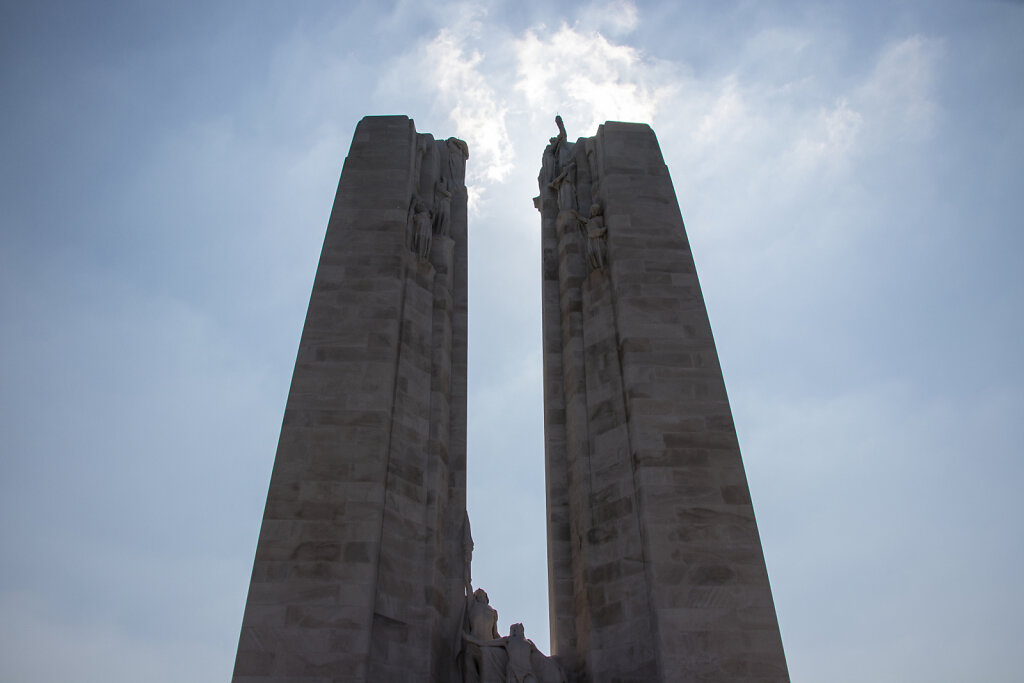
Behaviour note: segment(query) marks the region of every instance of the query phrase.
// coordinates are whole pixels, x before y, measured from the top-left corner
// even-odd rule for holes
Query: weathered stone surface
[[[537,206],[542,214],[545,410],[551,627],[556,658],[543,658],[517,625],[503,638],[482,590],[473,594],[468,564],[472,545],[465,513],[466,415],[466,144],[418,134],[407,117],[368,117],[359,124],[342,174],[302,334],[253,569],[234,675],[235,683],[375,681],[500,681],[531,674],[543,683],[622,681],[787,681],[788,676],[753,512],[714,342],[673,189],[652,130],[637,124],[606,123],[593,137],[569,143],[563,126],[545,151]]]
[[[464,144],[419,135],[407,116],[365,117],[357,127],[330,218],[297,357],[259,539],[234,672],[235,683],[456,680],[454,651],[459,643],[465,573],[462,531],[465,516],[466,372],[466,208]]]
[[[553,651],[579,679],[590,681],[789,681],[762,551],[713,337],[672,185],[653,131],[646,125],[609,122],[600,127],[596,136],[568,143],[563,127],[545,151],[536,204],[542,215],[545,411],[550,605]],[[589,218],[574,209],[590,206]]]

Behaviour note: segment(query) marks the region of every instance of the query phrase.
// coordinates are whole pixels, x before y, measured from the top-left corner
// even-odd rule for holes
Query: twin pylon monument
[[[544,390],[551,658],[536,650],[518,623],[502,637],[485,591],[472,585],[472,541],[466,507],[467,198],[465,185],[466,143],[420,134],[405,116],[378,116],[359,122],[339,183],[303,329],[256,553],[234,671],[233,683],[443,682],[620,683],[654,681],[789,681],[765,564],[714,341],[674,191],[654,133],[647,125],[607,122],[592,137],[570,142],[561,123],[544,151],[535,205],[542,215]]]

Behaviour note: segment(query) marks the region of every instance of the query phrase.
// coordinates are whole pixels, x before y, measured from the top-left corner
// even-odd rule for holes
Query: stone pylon
[[[466,238],[465,143],[418,134],[407,116],[365,117],[358,125],[341,177],[322,251],[299,348],[259,538],[234,671],[234,683],[457,681],[456,651],[461,642],[467,568],[465,542],[467,261]]]
[[[559,120],[559,133],[545,150],[536,205],[542,213],[544,359],[550,615],[553,652],[576,679],[590,683],[666,681],[788,682],[788,673],[760,541],[715,344],[672,184],[653,131],[646,125],[609,122],[599,127],[597,135],[570,143]]]

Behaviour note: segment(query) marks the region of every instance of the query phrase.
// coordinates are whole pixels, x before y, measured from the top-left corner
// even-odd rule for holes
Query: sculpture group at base
[[[466,615],[462,640],[461,658],[464,683],[565,683],[565,676],[553,659],[542,654],[531,640],[525,638],[525,629],[522,623],[511,624],[509,636],[500,636],[497,629],[497,611],[490,606],[487,594],[483,589],[472,590],[472,586],[468,585]]]
[[[465,614],[459,639],[457,658],[464,683],[565,683],[566,679],[555,660],[542,654],[531,640],[525,638],[525,630],[522,623],[511,624],[509,636],[501,636],[497,629],[498,613],[490,604],[488,594],[481,588],[473,589],[471,575],[473,545],[468,513],[464,519],[463,540],[465,591]]]

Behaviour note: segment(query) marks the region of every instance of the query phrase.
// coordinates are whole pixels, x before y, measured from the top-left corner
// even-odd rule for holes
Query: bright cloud
[[[724,184],[736,192],[766,196],[774,203],[790,204],[813,192],[819,183],[852,172],[850,164],[863,153],[888,149],[894,142],[927,135],[936,109],[931,99],[934,63],[940,51],[937,41],[916,35],[889,43],[876,53],[874,63],[859,79],[833,84],[820,56],[828,49],[820,36],[796,27],[764,27],[735,53],[729,70],[699,75],[689,63],[655,58],[632,41],[641,20],[635,5],[627,0],[596,1],[557,25],[536,24],[512,33],[480,7],[459,5],[446,14],[457,18],[399,58],[397,67],[390,71],[399,91],[428,88],[435,108],[454,124],[454,134],[469,142],[471,157],[468,172],[471,212],[478,214],[493,186],[511,181],[521,159],[536,165],[540,145],[553,130],[552,115],[561,113],[571,136],[592,135],[605,120],[647,121],[659,132],[667,156],[677,156],[674,175],[688,185]]]
[[[898,130],[901,135],[905,134],[920,138],[930,134],[937,108],[933,100],[934,76],[936,64],[942,53],[941,41],[915,35],[889,45],[881,52],[871,75],[858,89],[856,96],[863,102],[863,106],[872,110],[872,123],[876,129],[876,135],[884,135],[887,130]]]
[[[628,0],[612,0],[604,2],[595,2],[580,11],[580,25],[586,28],[604,32],[613,35],[622,35],[632,31],[639,25],[639,18],[636,5]]]
[[[693,134],[694,139],[704,144],[716,144],[723,140],[742,136],[751,123],[752,115],[748,108],[736,77],[730,76],[719,83],[715,92],[709,94],[707,112],[702,116]]]
[[[654,64],[633,47],[613,42],[597,31],[583,31],[576,27],[563,24],[556,32],[547,34],[545,27],[531,28],[514,41],[516,64],[515,88],[527,110],[549,112],[558,111],[568,115],[581,126],[581,134],[592,134],[598,125],[607,120],[652,121],[660,104],[674,89],[670,83],[658,82],[660,74]]]
[[[814,171],[824,167],[838,168],[843,166],[846,159],[856,147],[863,122],[862,114],[850,108],[846,98],[840,98],[832,108],[820,108],[811,126],[796,142],[789,155],[792,162],[792,170],[797,173]]]
[[[552,115],[561,113],[571,136],[592,135],[605,120],[648,121],[658,132],[675,179],[692,212],[700,212],[705,198],[724,190],[735,196],[760,197],[760,205],[793,206],[856,173],[858,160],[926,134],[934,114],[932,75],[941,44],[917,34],[888,43],[876,52],[867,69],[845,81],[833,81],[830,67],[822,57],[829,48],[821,35],[793,26],[764,27],[735,52],[726,70],[703,73],[683,59],[666,60],[645,52],[635,40],[641,16],[629,0],[596,1],[556,25],[534,24],[512,33],[481,9],[468,7],[450,14],[459,17],[402,57],[401,79],[429,83],[435,107],[454,123],[455,133],[470,144],[469,184],[471,211],[478,214],[498,183],[507,183],[539,162],[540,147],[553,131]],[[716,205],[716,234],[754,246],[780,237],[767,233],[751,236],[747,203],[737,203],[729,212]]]
[[[443,28],[425,48],[425,55],[431,67],[439,93],[437,98],[450,108],[450,117],[454,123],[457,136],[467,141],[475,160],[469,172],[489,182],[501,182],[513,168],[514,156],[506,124],[507,109],[482,71],[484,55],[477,51],[465,54],[451,31]]]

